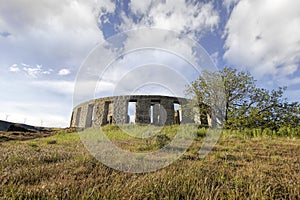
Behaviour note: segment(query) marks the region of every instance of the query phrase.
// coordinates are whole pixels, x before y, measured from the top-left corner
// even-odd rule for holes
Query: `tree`
[[[278,130],[282,126],[291,126],[295,127],[299,125],[299,114],[297,114],[299,111],[299,103],[295,102],[290,103],[287,99],[283,97],[284,91],[288,88],[284,87],[280,87],[276,90],[269,91],[265,89],[261,89],[259,94],[255,100],[252,109],[250,109],[250,115],[255,105],[258,111],[256,115],[260,117],[259,126],[266,127],[270,128],[274,130]],[[252,124],[253,127],[257,124]]]
[[[230,119],[234,119],[240,115],[240,110],[250,105],[251,103],[251,98],[255,88],[254,78],[247,72],[239,72],[235,69],[233,69],[225,67],[224,69],[220,71],[225,90],[225,92],[226,100],[225,98],[226,104],[225,121],[227,126],[229,125]]]
[[[195,102],[193,106],[197,107],[199,111],[203,116],[213,111],[214,116],[219,116],[224,115],[224,128],[238,129],[258,127],[267,127],[273,129],[279,129],[282,125],[297,126],[300,124],[299,103],[295,102],[290,103],[283,96],[286,87],[280,87],[276,90],[269,91],[266,89],[256,87],[254,79],[249,72],[240,72],[235,69],[227,68],[227,67],[217,72],[203,72],[201,76],[195,81],[191,85],[187,90],[187,93],[192,96]],[[223,103],[219,101],[224,101]]]
[[[218,72],[213,72],[203,71],[202,75],[195,81],[191,85],[186,91],[187,95],[192,97],[191,105],[188,106],[196,109],[196,113],[200,115],[200,121],[203,122],[207,121],[207,115],[209,114],[212,120],[211,123],[213,127],[222,126],[224,121],[225,111],[225,97],[224,86],[221,74]],[[195,113],[191,112],[192,116]]]

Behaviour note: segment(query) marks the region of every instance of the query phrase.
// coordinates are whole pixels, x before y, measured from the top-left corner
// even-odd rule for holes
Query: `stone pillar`
[[[105,101],[101,99],[97,100],[96,100],[95,104],[95,108],[94,121],[93,125],[97,127],[101,126],[106,124],[106,119],[104,119],[105,112],[108,112],[106,111],[105,110]]]
[[[79,117],[79,123],[76,124],[78,125],[77,127],[85,128],[86,122],[87,112],[88,108],[88,104],[85,104],[83,105],[82,106],[78,108],[77,112],[76,121],[78,122],[77,120]]]
[[[151,102],[150,98],[145,97],[141,97],[137,99],[136,106],[136,117],[135,122],[138,123],[146,124],[150,124],[151,121],[150,116],[150,112]]]
[[[82,108],[80,107],[76,109],[75,125],[75,127],[80,127],[80,123],[81,113]]]
[[[187,124],[185,123],[194,123],[194,113],[192,108],[190,108],[190,106],[187,101],[182,101],[181,105],[180,109],[181,107],[181,118],[182,116],[181,123]]]
[[[164,107],[159,110],[161,110],[161,115],[160,116],[162,120],[163,123],[164,121],[164,125],[169,125],[174,124],[174,106],[173,99],[168,99],[162,98],[161,101],[161,106]],[[166,113],[162,113],[164,110],[165,112]]]
[[[95,107],[94,122],[94,126],[99,127],[97,126],[102,126],[108,124],[109,119],[110,118],[108,117],[113,115],[113,98],[109,97],[107,98],[97,99],[95,103]]]
[[[116,124],[123,124],[127,123],[128,113],[128,98],[125,96],[121,96],[117,97],[114,97],[114,101],[113,117]]]

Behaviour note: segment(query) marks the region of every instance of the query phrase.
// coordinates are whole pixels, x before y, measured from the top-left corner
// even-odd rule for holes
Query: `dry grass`
[[[38,138],[44,137],[48,137],[55,134],[54,132],[42,132],[38,133],[26,132],[2,132],[4,131],[0,132],[0,142],[3,142],[13,140],[28,140]]]
[[[12,131],[8,132],[4,131],[0,131],[0,143],[3,142],[14,140],[21,141],[26,140],[30,140],[38,138],[42,138],[52,136],[56,134],[63,133],[69,133],[74,132],[77,130],[74,128],[63,128],[65,129],[59,128],[49,128],[42,131],[30,132],[31,131],[26,132],[16,131]]]
[[[62,133],[50,137],[24,141],[10,141],[0,143],[0,198],[5,199],[129,199],[300,199],[300,138],[268,137],[248,137],[237,135],[223,135],[216,146],[205,159],[199,160],[197,154],[202,142],[201,137],[196,140],[185,155],[170,166],[152,173],[138,174],[123,173],[106,167],[91,156],[81,143],[77,133],[66,134]],[[118,137],[118,129],[109,133],[118,145],[128,145],[134,150],[146,144],[135,139]],[[151,148],[157,148],[155,142],[151,141]],[[170,128],[169,133],[174,129]]]

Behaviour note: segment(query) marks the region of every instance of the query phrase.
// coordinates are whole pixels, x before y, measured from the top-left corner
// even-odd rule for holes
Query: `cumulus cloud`
[[[44,69],[42,65],[31,66],[27,64],[23,63],[22,63],[19,65],[15,64],[10,67],[9,66],[9,71],[12,72],[16,73],[17,72],[22,72],[27,76],[31,78],[36,78],[42,75],[47,75],[51,74],[53,70],[51,69]]]
[[[0,64],[5,65],[9,65],[16,62],[37,63],[50,66],[59,66],[66,65],[78,67],[90,49],[99,42],[103,41],[102,31],[98,27],[97,21],[99,15],[106,13],[111,12],[115,9],[115,5],[112,1],[74,0],[64,0],[24,1],[14,0],[8,1],[0,0],[0,31],[4,31],[1,35],[6,37],[0,37]]]
[[[140,58],[139,53],[135,52],[132,60],[125,56],[121,58],[125,63],[116,67],[108,69],[113,83],[117,83],[115,77],[119,78],[129,70],[146,63],[149,64],[148,58],[156,63],[167,64],[174,67],[182,74],[190,72],[187,68],[187,63],[182,62],[183,58],[189,61],[193,64],[200,63],[201,61],[199,54],[203,53],[196,52],[195,43],[187,42],[183,38],[188,37],[197,40],[205,33],[214,31],[218,26],[220,20],[218,13],[214,8],[213,3],[204,3],[196,1],[174,0],[161,1],[153,0],[143,2],[132,0],[129,4],[129,13],[121,12],[120,16],[122,23],[116,27],[116,31],[121,32],[125,31],[124,36],[109,42],[114,43],[112,51],[118,51],[127,52],[140,49],[140,53],[147,50],[141,48],[155,48],[145,56]],[[138,28],[156,28],[156,30],[140,29]],[[168,54],[157,49],[163,49],[170,52]],[[140,80],[144,78],[140,76],[135,78]],[[137,31],[127,32],[126,31],[133,29]],[[154,70],[151,77],[155,77]],[[118,46],[114,45],[118,40]],[[126,67],[128,63],[130,63],[130,67]],[[201,63],[204,67],[207,63]],[[165,31],[157,30],[164,29]],[[198,74],[194,73],[195,77]],[[176,59],[173,58],[177,55]],[[182,60],[178,62],[181,58]]]
[[[16,73],[20,71],[20,68],[16,65],[18,64],[13,64],[13,65],[9,67],[9,71],[12,72]]]
[[[223,3],[223,4],[226,8],[228,12],[229,11],[231,7],[237,4],[240,0],[224,0]]]
[[[52,70],[44,70],[41,65],[37,65],[34,67],[24,64],[22,64],[23,66],[22,70],[26,73],[25,74],[29,76],[30,77],[37,78],[39,75],[44,74],[50,74]]]
[[[142,2],[144,1],[135,0],[131,0],[130,2],[130,6],[131,10],[135,13],[137,13],[141,15],[144,13],[147,13],[151,7],[150,6],[156,1],[151,0],[147,1]]]
[[[265,75],[270,75],[274,77],[291,76],[299,69],[300,55],[300,28],[299,24],[300,18],[300,1],[296,0],[288,0],[284,1],[280,0],[267,0],[263,1],[257,0],[241,0],[234,8],[228,21],[226,27],[226,35],[224,59],[234,65],[245,68],[251,71],[258,77]]]
[[[15,73],[22,72],[27,76],[32,78],[36,78],[42,75],[49,75],[54,70],[50,69],[44,69],[42,65],[31,66],[27,64],[23,63],[19,64],[21,65],[13,64],[13,65],[9,67],[9,71]]]
[[[69,75],[71,72],[69,69],[61,69],[60,71],[59,69],[58,75],[63,76]]]
[[[214,8],[212,3],[202,3],[198,1],[172,0],[161,1],[153,0],[145,2],[142,2],[138,0],[132,0],[130,4],[130,8],[133,14],[136,15],[139,20],[135,20],[131,18],[126,15],[123,15],[123,23],[121,27],[122,30],[126,30],[134,28],[146,27],[150,27],[170,30],[179,32],[188,36],[195,39],[200,36],[206,31],[211,31],[218,27],[219,19],[218,12]]]

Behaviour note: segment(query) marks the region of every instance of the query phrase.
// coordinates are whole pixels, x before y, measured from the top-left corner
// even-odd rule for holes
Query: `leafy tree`
[[[269,91],[263,88],[259,88],[255,85],[255,81],[249,72],[240,72],[235,69],[225,68],[217,72],[208,72],[206,71],[195,81],[191,85],[187,90],[187,93],[193,97],[194,107],[198,108],[199,113],[202,113],[201,117],[204,118],[208,113],[212,115],[212,119],[224,115],[224,128],[239,129],[258,127],[269,128],[277,130],[282,126],[291,126],[295,127],[300,125],[300,104],[296,102],[289,103],[283,96],[286,87],[280,87],[276,90]]]
[[[196,112],[200,115],[200,121],[205,123],[207,120],[207,116],[208,114],[212,116],[212,126],[214,127],[222,124],[224,120],[225,112],[225,101],[222,101],[225,99],[224,86],[222,78],[220,72],[210,72],[204,71],[200,77],[190,85],[192,86],[187,89],[187,95],[191,96],[193,100],[191,107],[196,108]]]
[[[232,119],[236,119],[241,113],[240,114],[241,109],[247,109],[247,107],[252,104],[251,103],[252,95],[255,89],[255,85],[253,77],[247,72],[239,72],[235,69],[227,68],[222,69],[220,72],[224,86],[225,93],[226,99],[225,97],[226,105],[225,120],[227,127],[231,122],[232,124]]]

